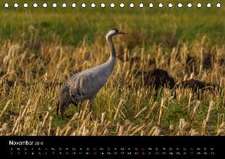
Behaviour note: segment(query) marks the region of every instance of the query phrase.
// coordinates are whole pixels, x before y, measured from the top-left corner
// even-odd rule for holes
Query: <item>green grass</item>
[[[156,8],[151,9],[147,8],[143,9],[117,8],[109,9],[111,8],[103,9],[99,8],[95,9],[89,8],[65,9],[61,8],[55,9],[45,9],[28,9],[27,10],[21,9],[4,9],[0,11],[1,18],[0,23],[0,36],[2,40],[11,39],[18,40],[22,38],[29,39],[34,33],[29,30],[30,25],[34,27],[36,36],[42,41],[51,41],[57,39],[65,44],[74,45],[79,44],[86,36],[88,43],[93,43],[97,35],[102,35],[110,28],[115,27],[124,29],[128,32],[136,32],[141,34],[143,40],[146,45],[151,45],[154,43],[160,44],[161,43],[168,43],[169,39],[173,38],[175,42],[178,40],[191,41],[200,36],[207,35],[212,42],[222,42],[225,38],[225,21],[223,20],[225,16],[225,12],[224,8],[218,9],[214,8],[210,9],[205,8],[199,9],[194,8],[192,9],[188,8],[182,9],[175,8],[171,9],[167,8],[162,9]]]

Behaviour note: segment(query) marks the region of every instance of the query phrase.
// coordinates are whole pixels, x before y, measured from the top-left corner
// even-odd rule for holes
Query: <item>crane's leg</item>
[[[57,103],[57,115],[60,115],[62,119],[64,118],[65,106],[65,105],[60,104],[62,103]]]
[[[57,102],[57,115],[61,115],[62,120],[64,117],[64,113],[66,109],[67,108],[68,108],[71,103],[72,105],[72,102],[67,100],[63,100],[65,101],[61,101]]]

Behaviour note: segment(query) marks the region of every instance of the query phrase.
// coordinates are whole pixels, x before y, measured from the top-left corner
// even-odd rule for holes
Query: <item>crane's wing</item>
[[[92,75],[93,74],[76,74],[78,75],[74,76],[67,82],[70,87],[70,96],[71,96],[73,100],[78,101],[85,99],[91,98],[91,97],[95,96],[95,95],[98,91],[100,86],[98,86],[98,79],[97,77]]]

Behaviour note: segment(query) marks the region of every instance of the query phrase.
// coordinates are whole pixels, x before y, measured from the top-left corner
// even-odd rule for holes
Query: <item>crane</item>
[[[111,29],[106,35],[106,40],[111,53],[110,52],[110,56],[106,62],[102,64],[75,74],[67,80],[61,89],[59,95],[59,97],[57,105],[57,114],[63,116],[66,108],[71,104],[77,105],[81,102],[85,100],[89,100],[91,106],[96,95],[99,91],[105,84],[112,73],[115,64],[116,58],[116,52],[113,41],[113,37],[117,35],[122,35],[127,33],[122,32],[117,29]]]

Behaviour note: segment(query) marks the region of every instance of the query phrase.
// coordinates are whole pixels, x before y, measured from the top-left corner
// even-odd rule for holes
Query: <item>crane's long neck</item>
[[[107,44],[108,42],[108,47],[109,47],[111,54],[110,52],[110,56],[107,62],[111,67],[112,70],[115,64],[116,57],[116,53],[113,41],[111,36],[107,36],[106,38]]]
[[[106,38],[111,54],[110,57],[115,58],[116,56],[116,54],[114,44],[111,36],[110,36]]]

